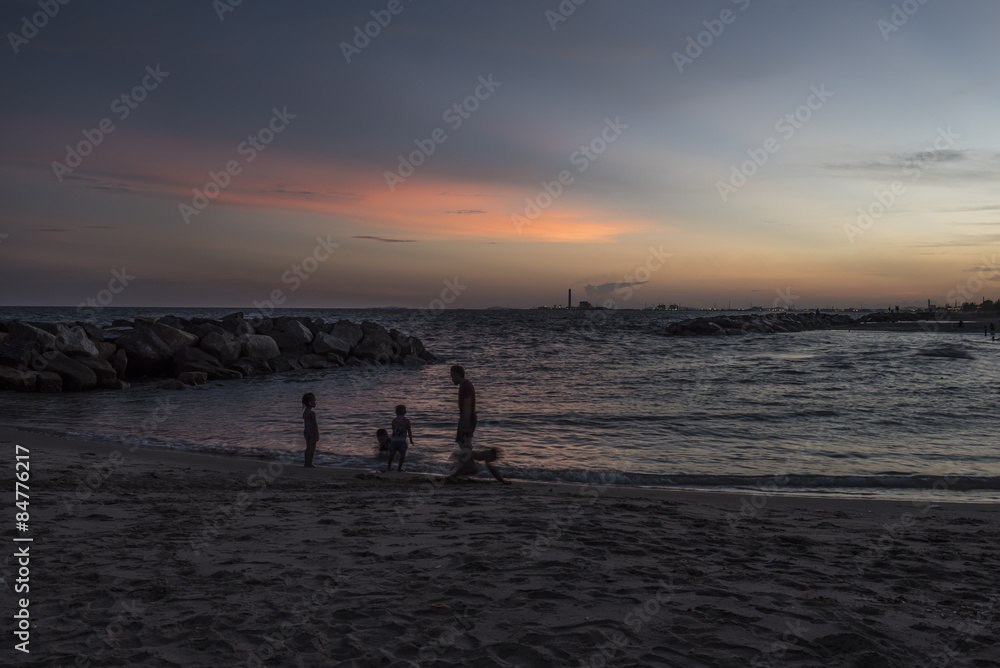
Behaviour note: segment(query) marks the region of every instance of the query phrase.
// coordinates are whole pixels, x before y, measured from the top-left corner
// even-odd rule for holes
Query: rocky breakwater
[[[161,386],[176,389],[213,380],[226,380],[303,369],[327,369],[347,365],[421,365],[438,361],[417,338],[366,320],[359,325],[346,320],[334,322],[300,317],[246,320],[242,313],[234,313],[217,320],[168,316],[157,319],[117,320],[104,329],[89,323],[67,324],[0,320],[0,390],[49,392],[123,389],[131,382],[169,379]]]
[[[777,312],[750,315],[732,316],[701,317],[670,324],[666,327],[665,334],[677,336],[720,336],[762,333],[795,332],[831,328],[851,324],[855,320],[847,314],[811,313],[785,313]]]

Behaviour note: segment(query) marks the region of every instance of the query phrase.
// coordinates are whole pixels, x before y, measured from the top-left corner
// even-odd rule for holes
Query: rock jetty
[[[856,321],[850,316],[845,314],[811,313],[788,313],[777,312],[752,315],[701,317],[670,324],[665,329],[665,335],[682,336],[720,336],[762,333],[795,332],[830,328],[850,324]]]
[[[218,320],[167,316],[156,319],[115,320],[110,327],[101,328],[85,321],[67,324],[0,320],[0,389],[29,392],[86,391],[96,389],[122,389],[134,381],[170,379],[161,387],[177,389],[216,380],[227,380],[302,369],[325,369],[348,365],[421,365],[438,361],[417,338],[366,320],[359,325],[344,319],[336,322],[300,317],[246,320],[243,313],[232,313]]]

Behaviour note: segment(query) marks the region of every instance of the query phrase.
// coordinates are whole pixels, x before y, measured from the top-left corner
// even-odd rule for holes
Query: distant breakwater
[[[665,328],[665,334],[675,336],[730,336],[759,333],[795,332],[831,328],[855,323],[854,317],[844,314],[812,313],[784,313],[779,312],[737,316],[700,317],[670,324]]]
[[[327,369],[348,365],[356,366],[398,364],[413,366],[438,362],[417,338],[366,320],[359,325],[344,319],[334,322],[302,317],[286,317],[246,320],[238,311],[220,319],[167,317],[114,321],[110,327],[101,328],[86,322],[60,323],[0,321],[0,389],[29,392],[86,391],[96,389],[123,389],[132,381],[160,380],[163,389],[179,389],[216,380],[227,380],[304,369]]]

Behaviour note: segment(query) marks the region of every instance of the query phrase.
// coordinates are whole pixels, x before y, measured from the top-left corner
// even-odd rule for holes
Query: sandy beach
[[[14,650],[17,637],[5,632],[4,663],[37,666],[899,666],[1000,666],[1000,572],[998,506],[788,497],[760,491],[743,495],[524,483],[505,487],[488,480],[443,486],[439,478],[324,468],[307,470],[291,462],[215,457],[72,441],[2,428],[7,503],[13,506],[15,444],[30,454],[30,531],[17,532],[10,510],[0,599],[8,629],[23,597],[29,599],[30,655]],[[15,594],[16,550],[30,545],[30,592]]]

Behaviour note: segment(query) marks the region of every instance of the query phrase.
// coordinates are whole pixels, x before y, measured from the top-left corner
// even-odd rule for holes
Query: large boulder
[[[163,341],[149,327],[137,327],[117,338],[116,343],[120,351],[124,351],[127,356],[127,377],[134,378],[145,376],[160,376],[169,375],[172,370],[172,358],[175,351]],[[112,364],[118,369],[113,359]]]
[[[61,376],[57,373],[50,371],[40,371],[35,375],[37,376],[36,385],[36,391],[42,393],[59,393],[63,391],[63,381]]]
[[[128,359],[126,351],[122,349],[118,349],[108,360],[109,362],[115,370],[119,379],[125,380],[128,367]]]
[[[281,353],[277,344],[272,337],[264,335],[251,334],[241,337],[241,357],[245,357],[251,359],[260,359],[269,360],[278,357]]]
[[[193,346],[198,343],[198,337],[175,327],[160,322],[156,322],[148,326],[149,330],[159,337],[170,349],[172,354],[185,347]]]
[[[57,340],[55,335],[32,324],[19,321],[11,321],[8,325],[9,341],[15,341],[19,340],[36,344],[40,349],[49,350],[53,350],[57,349]]]
[[[218,325],[238,338],[240,338],[245,335],[251,335],[255,334],[254,327],[244,319],[244,315],[241,311],[223,317],[218,323]]]
[[[323,355],[330,353],[334,353],[343,358],[347,358],[350,355],[351,345],[331,334],[320,332],[315,335],[312,344],[312,348],[313,352]]]
[[[131,332],[135,329],[130,326],[126,327],[115,327],[105,328],[100,331],[105,342],[115,342],[122,336],[127,333]]]
[[[324,355],[313,353],[309,353],[299,356],[298,361],[302,368],[311,369],[327,369],[334,368],[340,365],[329,359]]]
[[[117,352],[117,347],[115,344],[108,342],[101,341],[99,342],[95,342],[95,346],[98,351],[98,357],[101,359],[108,360]]]
[[[187,385],[179,379],[169,379],[157,385],[158,389],[164,390],[181,391],[187,389]]]
[[[329,333],[335,337],[340,339],[345,342],[353,348],[360,342],[364,335],[362,328],[356,324],[346,320],[340,320],[332,327]]]
[[[419,364],[436,362],[437,358],[427,351],[419,338],[407,335],[393,328],[389,333],[398,348],[398,353],[399,361],[409,365],[418,364],[412,360],[406,363],[405,358],[410,357],[416,357],[420,360]]]
[[[257,329],[259,333],[269,336],[276,342],[281,351],[292,351],[305,350],[312,343],[313,335],[310,329],[297,319],[291,318],[279,318],[271,321],[270,326],[266,325]]]
[[[9,339],[0,345],[0,365],[2,365],[19,368],[28,364],[33,357],[41,350],[37,343],[23,339]]]
[[[195,323],[186,330],[202,339],[212,333],[219,334],[229,334],[226,329],[223,328],[213,321]],[[230,335],[234,338],[235,338],[235,335]]]
[[[294,353],[285,353],[268,361],[275,373],[280,373],[301,369],[302,367],[297,355]]]
[[[76,325],[83,329],[86,334],[93,342],[98,343],[104,341],[102,330],[94,324],[87,322],[81,322]]]
[[[10,390],[26,392],[31,392],[36,391],[37,373],[32,371],[23,371],[6,366],[0,366],[0,390]]]
[[[63,390],[71,391],[84,391],[94,389],[97,385],[97,376],[89,367],[60,352],[47,352],[40,357],[46,361],[43,370],[57,373],[62,379]]]
[[[218,359],[221,364],[225,366],[237,360],[240,356],[242,348],[242,344],[238,341],[229,333],[221,329],[222,333],[210,332],[202,338],[199,343],[199,348]]]
[[[208,376],[206,372],[196,371],[186,371],[188,372],[183,372],[178,375],[177,380],[187,385],[200,385],[206,383],[208,380]]]
[[[263,359],[251,359],[242,357],[227,365],[227,368],[237,370],[245,377],[249,377],[270,374],[273,370],[269,362]]]
[[[121,385],[116,370],[108,361],[99,358],[81,357],[75,360],[89,368],[95,375],[97,379],[97,387],[103,389],[121,389]]]
[[[163,324],[176,329],[187,331],[190,324],[187,320],[178,316],[168,315],[169,316],[164,316],[156,320],[157,323]]]
[[[56,336],[57,340],[56,344],[59,350],[65,354],[76,357],[77,356],[99,357],[100,353],[96,345],[89,337],[82,327],[67,327],[62,325],[58,325],[58,332]]]
[[[412,367],[419,366],[423,365],[427,363],[424,359],[419,356],[415,355],[404,355],[401,363],[405,366]]]
[[[398,352],[391,337],[384,328],[376,323],[365,321],[361,326],[363,337],[359,343],[352,349],[352,356],[364,360],[368,360],[378,364],[390,364]]]
[[[307,326],[313,334],[314,338],[320,332],[328,332],[328,324],[325,320],[316,318],[314,319],[300,318],[300,322]]]
[[[173,356],[173,360],[175,372],[189,370],[180,368],[188,363],[207,364],[215,366],[222,366],[220,360],[205,350],[195,347],[186,347],[177,351]]]
[[[218,359],[200,348],[186,347],[178,351],[173,358],[175,375],[179,376],[187,372],[204,372],[210,380],[242,378],[242,373],[233,369],[224,368]]]
[[[48,322],[31,321],[21,323],[44,331],[54,336],[58,334],[58,329],[60,325],[56,323]]]

